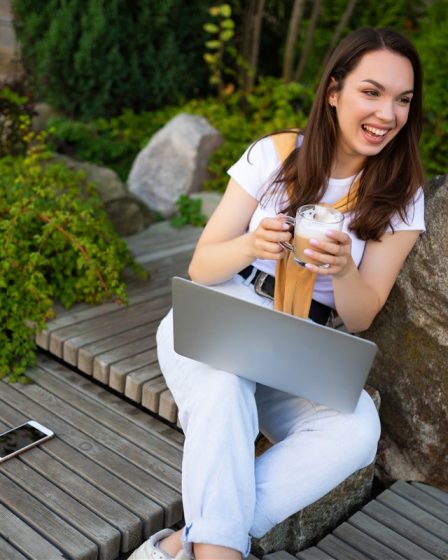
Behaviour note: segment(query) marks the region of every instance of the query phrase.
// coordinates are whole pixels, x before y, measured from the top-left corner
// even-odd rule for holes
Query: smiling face
[[[353,71],[346,76],[341,90],[330,93],[328,97],[329,104],[335,108],[338,126],[338,140],[332,172],[332,176],[346,176],[355,173],[361,169],[367,157],[376,155],[394,138],[407,122],[414,83],[414,77],[412,65],[408,59],[396,53],[384,49],[369,52],[363,56]]]

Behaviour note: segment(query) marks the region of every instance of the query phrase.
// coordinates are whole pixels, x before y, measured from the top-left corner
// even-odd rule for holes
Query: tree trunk
[[[323,60],[322,67],[325,67],[333,51],[341,36],[344,29],[347,25],[349,21],[355,7],[357,0],[349,0],[347,4],[346,8],[337,26],[334,33],[330,44]]]
[[[294,51],[298,33],[303,15],[305,0],[294,0],[294,3],[287,36],[283,66],[283,78],[285,82],[290,82],[292,78],[293,65],[294,61]]]
[[[304,46],[301,55],[299,63],[296,69],[294,77],[295,81],[299,81],[300,80],[307,62],[311,50],[313,37],[317,21],[320,14],[321,0],[314,0],[313,8],[308,28]]]
[[[258,67],[258,61],[260,42],[260,38],[262,25],[264,14],[265,0],[258,0],[258,5],[256,10],[253,28],[252,43],[251,55],[249,60],[250,66],[248,73],[247,85],[247,89],[251,89],[253,87],[257,73]]]

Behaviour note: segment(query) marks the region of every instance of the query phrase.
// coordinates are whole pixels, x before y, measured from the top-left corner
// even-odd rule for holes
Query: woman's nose
[[[377,109],[377,113],[379,118],[386,122],[390,122],[395,120],[395,116],[394,103],[392,100],[386,100],[385,98]]]

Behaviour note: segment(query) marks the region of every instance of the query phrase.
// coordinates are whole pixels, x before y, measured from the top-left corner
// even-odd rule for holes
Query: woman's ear
[[[338,84],[337,80],[333,77],[331,77],[329,85],[327,90],[328,94],[327,96],[328,104],[332,107],[336,107],[338,96],[338,90],[337,88]]]

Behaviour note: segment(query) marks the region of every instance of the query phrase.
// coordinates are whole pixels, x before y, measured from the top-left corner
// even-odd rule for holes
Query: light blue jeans
[[[261,537],[278,523],[316,501],[357,470],[368,465],[374,460],[380,433],[380,424],[376,409],[369,395],[363,391],[355,410],[352,414],[343,413],[213,368],[175,353],[173,347],[172,311],[161,322],[157,335],[158,357],[163,374],[179,408],[179,417],[185,436],[182,477],[182,492],[185,522],[184,538],[185,542],[214,544],[237,549],[246,557],[250,550],[250,536]],[[237,276],[217,288],[221,291],[261,305],[272,306],[272,301],[256,294],[250,284]],[[257,459],[254,454],[254,441],[260,430],[274,445]]]

